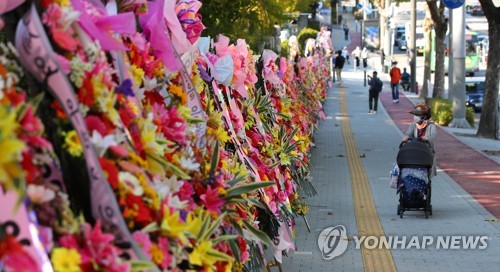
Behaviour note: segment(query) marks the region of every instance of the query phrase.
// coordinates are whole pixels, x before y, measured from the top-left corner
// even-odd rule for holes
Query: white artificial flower
[[[29,184],[27,188],[27,194],[30,200],[33,204],[37,204],[39,205],[52,200],[55,198],[55,192],[52,190],[42,185],[39,185]]]
[[[176,196],[172,196],[170,193],[168,196],[168,206],[177,209],[184,209],[187,203],[187,200],[181,201],[177,195]]]
[[[102,157],[110,146],[117,145],[114,135],[107,135],[103,138],[101,134],[96,130],[94,130],[92,136],[91,141],[95,148],[97,153],[98,153],[99,157]]]
[[[199,170],[200,164],[196,162],[194,158],[187,158],[183,156],[182,158],[181,156],[180,163],[182,168],[189,171],[197,171]]]
[[[130,173],[121,171],[123,172],[119,172],[118,178],[121,183],[132,192],[133,195],[138,196],[142,196],[144,192],[144,190],[140,183],[140,182],[137,177]]]
[[[176,176],[172,176],[172,177],[165,179],[167,180],[153,179],[153,186],[155,190],[158,194],[162,200],[168,195],[173,193],[177,193],[180,189],[182,187],[183,183],[182,181],[178,181]]]

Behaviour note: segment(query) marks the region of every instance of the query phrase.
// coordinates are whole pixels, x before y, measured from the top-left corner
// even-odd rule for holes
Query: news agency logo
[[[350,239],[347,236],[347,232],[345,226],[341,225],[336,226],[324,229],[320,234],[318,238],[318,246],[325,260],[330,260],[343,254],[347,249],[349,240],[353,240],[354,240],[356,249],[361,249],[361,247],[368,250],[379,249],[394,249],[411,250],[418,249],[455,250],[463,249],[466,250],[486,249],[488,246],[488,236],[475,236],[471,235],[467,236],[462,235],[442,236],[362,236],[354,236]]]
[[[318,238],[318,245],[324,259],[326,260],[330,260],[334,258],[343,254],[346,250],[348,245],[347,232],[345,226],[341,225],[337,225],[337,226],[324,229],[320,234]]]

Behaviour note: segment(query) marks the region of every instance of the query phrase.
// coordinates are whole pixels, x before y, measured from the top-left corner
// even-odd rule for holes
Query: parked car
[[[407,44],[405,36],[403,36],[405,35],[401,36],[398,42],[398,48],[401,50],[406,50],[407,48]]]
[[[467,107],[471,107],[473,108],[475,112],[480,112],[482,108],[484,92],[485,84],[485,78],[483,77],[468,77],[465,82],[466,88],[466,105]]]
[[[471,15],[475,16],[479,16],[484,15],[484,13],[482,9],[481,5],[478,4],[478,5],[473,6],[471,10]]]

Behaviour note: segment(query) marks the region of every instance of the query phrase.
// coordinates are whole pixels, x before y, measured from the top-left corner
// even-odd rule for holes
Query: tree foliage
[[[273,36],[274,32],[273,26],[276,22],[281,25],[285,21],[284,13],[309,12],[309,4],[313,3],[313,0],[308,0],[304,1],[298,0],[217,0],[213,1],[204,1],[200,12],[203,17],[203,22],[206,27],[203,33],[204,36],[216,37],[216,35],[221,34],[227,36],[233,41],[239,38],[245,39],[252,49],[257,51],[259,44],[264,40],[266,36]]]

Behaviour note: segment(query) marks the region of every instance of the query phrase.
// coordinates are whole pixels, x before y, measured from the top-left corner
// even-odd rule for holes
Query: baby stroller
[[[431,171],[433,164],[433,154],[431,146],[428,142],[417,140],[416,140],[401,143],[397,158],[397,164],[400,170],[397,185],[397,193],[399,193],[399,204],[397,208],[397,213],[402,219],[404,211],[424,211],[426,220],[432,214],[431,195]]]

